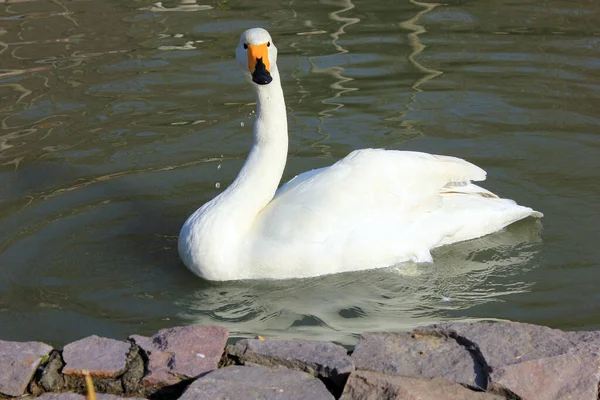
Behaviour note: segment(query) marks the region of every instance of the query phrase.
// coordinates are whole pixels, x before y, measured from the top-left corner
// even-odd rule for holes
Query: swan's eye
[[[244,49],[248,49],[248,46],[245,42],[243,46],[244,46]]]
[[[271,43],[269,41],[267,44],[267,47],[270,47]]]

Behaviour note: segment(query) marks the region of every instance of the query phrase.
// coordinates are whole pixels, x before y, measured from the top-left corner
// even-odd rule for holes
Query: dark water
[[[411,1],[213,1],[202,3],[166,1],[161,5],[146,1],[0,1],[0,339],[43,340],[59,345],[93,333],[118,338],[181,324],[216,323],[230,327],[233,334],[332,339],[351,344],[362,330],[408,329],[416,325],[450,319],[499,318],[539,323],[566,329],[600,329],[600,227],[600,2],[589,1],[447,1],[442,4]],[[289,114],[291,141],[286,179],[305,170],[330,164],[357,147],[384,147],[453,155],[473,161],[488,171],[487,188],[546,213],[541,225],[529,219],[485,238],[436,250],[434,265],[406,265],[399,268],[283,282],[207,283],[188,273],[175,252],[178,230],[188,214],[232,182],[251,144],[254,100],[232,57],[241,31],[256,26],[266,27],[275,38]]]

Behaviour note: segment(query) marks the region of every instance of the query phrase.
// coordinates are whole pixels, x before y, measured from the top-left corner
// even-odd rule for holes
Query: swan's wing
[[[275,239],[318,241],[337,232],[348,232],[361,226],[368,221],[394,217],[410,218],[437,208],[441,202],[440,189],[453,183],[485,180],[485,171],[478,167],[461,159],[416,152],[365,149],[354,152],[330,167],[311,171],[300,175],[281,187],[272,201],[258,216],[257,225],[263,236]]]
[[[314,176],[330,168],[331,167],[324,167],[322,168],[314,169],[300,174],[296,176],[289,181],[282,185],[276,192],[275,197],[281,196],[288,191],[291,190],[305,181]]]

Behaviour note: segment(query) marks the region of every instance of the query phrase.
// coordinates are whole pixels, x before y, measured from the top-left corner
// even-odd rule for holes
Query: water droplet
[[[215,183],[215,186],[217,189],[220,188],[220,182]]]

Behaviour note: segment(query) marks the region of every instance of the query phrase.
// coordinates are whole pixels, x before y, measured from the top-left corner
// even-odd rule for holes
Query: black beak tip
[[[252,75],[252,79],[254,83],[261,85],[270,84],[273,79],[271,75],[268,71],[264,70],[262,71],[255,71],[254,75],[253,73]]]
[[[263,62],[262,58],[258,58],[256,66],[254,71],[252,74],[252,79],[254,83],[261,85],[269,84],[272,80],[272,77],[270,73],[266,68],[265,64]]]

